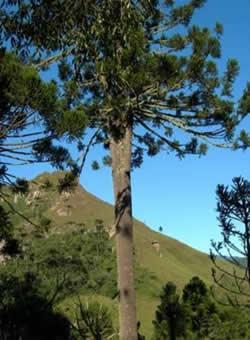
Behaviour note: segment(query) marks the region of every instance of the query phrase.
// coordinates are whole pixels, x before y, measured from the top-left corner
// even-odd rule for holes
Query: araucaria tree
[[[43,82],[38,72],[35,68],[25,64],[16,56],[8,51],[0,45],[0,151],[0,198],[7,201],[7,197],[1,189],[5,185],[12,185],[15,193],[24,192],[28,189],[26,181],[19,179],[11,172],[10,168],[36,163],[45,162],[50,162],[56,166],[60,167],[70,162],[70,157],[69,152],[61,147],[54,145],[54,141],[59,139],[63,131],[59,131],[57,121],[58,115],[58,111],[61,111],[60,104],[57,94],[57,85],[53,82]]]
[[[230,302],[234,304],[246,304],[249,308],[250,288],[250,182],[242,177],[234,177],[231,188],[224,185],[218,185],[216,193],[217,197],[217,208],[219,225],[223,239],[219,242],[212,241],[211,259],[214,265],[213,276],[216,283],[227,291]],[[216,255],[228,261],[233,265],[231,270],[222,265],[221,261],[217,261]]]
[[[81,132],[83,127],[88,127],[94,131],[89,143],[85,146],[84,152],[89,150],[91,144],[101,142],[110,153],[115,197],[115,221],[114,225],[116,233],[120,323],[120,339],[137,339],[136,318],[136,310],[133,267],[133,225],[132,221],[131,168],[140,166],[145,152],[150,156],[156,155],[160,150],[173,151],[180,157],[190,154],[205,154],[209,143],[216,145],[232,141],[234,127],[250,112],[250,85],[248,85],[237,107],[232,101],[231,94],[234,80],[239,70],[237,62],[229,59],[225,73],[220,77],[215,61],[221,56],[219,39],[222,33],[222,25],[216,24],[214,31],[191,24],[191,20],[195,11],[204,5],[205,0],[189,0],[185,4],[170,0],[161,1],[153,0],[76,0],[62,0],[21,2],[13,1],[5,1],[0,13],[3,28],[2,39],[10,39],[28,63],[31,59],[37,68],[49,68],[53,62],[58,64],[61,88],[60,94],[64,100],[64,118],[72,117],[70,128],[76,119],[75,125]],[[247,133],[243,132],[234,146],[245,146],[249,141]],[[78,117],[86,117],[86,125],[78,124]],[[78,146],[83,149],[83,143],[81,139]]]
[[[59,146],[54,144],[54,140],[59,139],[61,135],[55,122],[60,105],[60,101],[57,96],[57,85],[53,82],[43,82],[37,70],[33,67],[25,64],[13,53],[8,52],[0,43],[0,230],[0,255],[4,251],[10,254],[14,255],[18,249],[16,241],[13,237],[12,226],[9,219],[9,215],[1,204],[1,202],[11,210],[25,218],[10,202],[8,193],[5,189],[6,185],[11,186],[14,194],[24,194],[28,189],[28,182],[25,180],[13,175],[13,167],[43,162],[50,162],[56,166],[60,167],[70,162],[70,156],[68,151]]]

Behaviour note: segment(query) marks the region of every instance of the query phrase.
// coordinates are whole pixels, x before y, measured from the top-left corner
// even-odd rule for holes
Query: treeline
[[[249,339],[250,335],[250,320],[248,312],[245,308],[240,306],[236,308],[229,305],[223,305],[215,300],[213,293],[199,277],[193,277],[188,284],[184,287],[181,295],[178,294],[174,283],[169,282],[163,287],[160,299],[160,303],[156,311],[154,323],[154,335],[153,339],[158,340],[182,340],[186,339],[190,340],[207,339],[221,340],[228,339]]]

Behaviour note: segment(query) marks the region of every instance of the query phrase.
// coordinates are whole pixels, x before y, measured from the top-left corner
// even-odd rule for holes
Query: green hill
[[[173,281],[180,289],[194,276],[198,276],[209,286],[213,284],[211,273],[211,262],[207,254],[198,251],[174,239],[161,234],[152,230],[147,226],[138,220],[134,220],[134,231],[136,262],[140,269],[141,276],[138,280],[137,288],[138,312],[138,318],[142,324],[142,334],[150,335],[152,328],[152,320],[159,300],[158,298],[162,285],[169,281]],[[72,231],[77,232],[81,228],[85,228],[89,229],[94,228],[96,220],[102,220],[104,225],[109,229],[113,222],[113,207],[109,204],[99,199],[86,191],[81,186],[77,185],[74,191],[59,194],[57,186],[58,184],[58,179],[62,177],[62,173],[57,173],[49,174],[45,173],[30,182],[30,190],[27,196],[11,195],[11,204],[18,210],[37,224],[37,226],[32,225],[28,221],[24,221],[19,217],[15,216],[14,221],[17,235],[28,238],[30,234],[37,232],[41,220],[50,221],[51,228],[48,234],[63,234]],[[65,298],[60,304],[60,308],[70,315],[71,306],[74,302],[74,298],[72,296]],[[112,310],[116,319],[116,302],[106,296],[99,294],[96,298],[112,306]],[[47,236],[43,239],[46,241]]]

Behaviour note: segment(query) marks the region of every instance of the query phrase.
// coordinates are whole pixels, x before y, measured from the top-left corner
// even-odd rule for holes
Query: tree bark
[[[137,340],[136,302],[134,282],[133,238],[132,202],[131,195],[131,182],[130,178],[131,166],[131,152],[132,130],[132,126],[128,125],[120,136],[111,136],[110,146],[112,161],[112,169],[113,185],[115,200],[115,217],[116,239],[117,262],[118,278],[119,304],[119,314],[120,336],[121,340]]]
[[[247,215],[245,223],[245,231],[247,247],[247,255],[246,253],[247,261],[247,279],[249,286],[250,284],[250,224],[248,214]]]

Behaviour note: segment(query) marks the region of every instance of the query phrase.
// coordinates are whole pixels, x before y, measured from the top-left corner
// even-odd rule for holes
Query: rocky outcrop
[[[36,190],[34,191],[29,193],[28,197],[27,195],[26,203],[29,207],[30,206],[41,197],[41,192],[40,190]]]
[[[160,245],[158,241],[157,240],[153,240],[155,241],[152,241],[152,246],[156,251],[158,254],[160,251]]]

